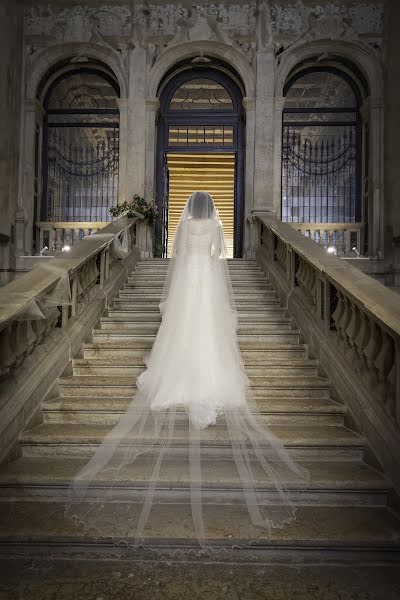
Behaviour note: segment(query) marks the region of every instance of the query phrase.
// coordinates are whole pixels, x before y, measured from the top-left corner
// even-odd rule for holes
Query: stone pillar
[[[368,101],[369,109],[369,146],[370,150],[369,159],[369,211],[369,221],[368,252],[370,257],[382,259],[384,255],[384,213],[383,190],[383,103],[382,99],[374,99],[370,98]]]
[[[1,91],[0,98],[0,243],[0,267],[1,279],[4,284],[8,281],[9,274],[15,266],[15,231],[14,226],[17,206],[18,190],[18,168],[20,148],[20,127],[23,60],[23,6],[21,2],[3,0],[0,4],[0,87]]]
[[[128,117],[128,99],[119,99],[118,103],[120,115],[119,120],[120,123],[119,128],[119,171],[118,194],[118,203],[124,202],[126,198],[127,158],[127,139]]]
[[[385,147],[384,151],[385,185],[385,256],[390,260],[393,252],[399,253],[398,246],[398,240],[400,236],[400,218],[399,201],[400,179],[399,142],[400,120],[400,63],[399,59],[400,53],[400,2],[393,0],[385,3],[385,28],[386,38],[385,59],[383,63],[384,72],[385,124]],[[396,242],[392,245],[393,238],[397,238]]]
[[[280,217],[281,213],[281,179],[282,157],[282,119],[285,102],[285,97],[275,97],[273,124],[274,129],[273,156],[273,209],[276,215]]]
[[[130,66],[127,130],[127,152],[126,175],[126,198],[129,199],[136,193],[140,195],[144,195],[145,181],[145,136],[146,132],[145,123],[146,112],[145,101],[146,75],[146,50],[138,45],[131,51]]]
[[[245,133],[246,137],[245,155],[244,192],[245,196],[244,201],[244,218],[245,220],[243,228],[243,257],[251,256],[251,225],[247,219],[254,204],[254,166],[255,160],[254,156],[255,128],[255,100],[252,98],[244,98],[243,101],[246,117],[246,129]]]
[[[145,193],[147,199],[155,199],[155,183],[156,161],[156,121],[159,108],[159,102],[158,98],[146,99],[146,116],[145,120],[146,126],[146,137],[145,160]]]
[[[41,123],[43,118],[43,110],[39,103],[35,100],[26,100],[25,107],[23,137],[23,143],[21,155],[22,165],[22,176],[21,189],[22,203],[27,219],[27,226],[25,240],[25,249],[24,254],[31,254],[32,250],[35,207],[34,208],[35,196],[35,179],[37,174],[35,172],[35,155],[36,133],[36,125],[38,121]]]
[[[254,179],[254,208],[273,210],[273,133],[274,129],[273,122],[274,100],[274,69],[275,61],[273,45],[269,45],[257,52],[256,59],[256,70],[257,74],[256,91],[255,124],[255,150],[254,154],[255,158]]]

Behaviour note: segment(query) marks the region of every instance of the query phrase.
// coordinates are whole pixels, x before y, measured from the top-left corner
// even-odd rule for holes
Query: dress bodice
[[[212,251],[212,247],[215,242],[216,226],[216,221],[213,219],[191,219],[188,221],[187,242],[186,250],[188,254],[194,254],[206,256],[211,256]]]

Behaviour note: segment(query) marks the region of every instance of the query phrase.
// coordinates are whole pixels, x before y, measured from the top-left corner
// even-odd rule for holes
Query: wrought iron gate
[[[282,167],[282,220],[289,222],[329,223],[354,222],[359,220],[358,207],[359,193],[357,155],[357,134],[355,126],[336,129],[334,133],[318,136],[314,139],[303,134],[302,130],[288,125],[283,128]]]
[[[74,138],[70,142],[56,127],[49,131],[48,143],[47,192],[47,220],[56,221],[106,221],[111,219],[107,208],[116,204],[118,195],[119,145],[118,129],[105,130],[105,135],[99,140],[91,139],[89,144],[84,145]]]
[[[41,217],[43,221],[68,222],[94,222],[111,220],[108,208],[116,205],[118,197],[119,150],[119,112],[116,100],[119,94],[118,86],[110,76],[91,68],[82,68],[60,76],[52,85],[48,92],[44,103],[46,111],[43,132],[43,156],[42,205]]]
[[[285,105],[283,113],[282,146],[282,220],[287,222],[308,223],[344,223],[361,221],[362,142],[361,121],[360,115],[361,95],[357,85],[350,75],[334,67],[321,65],[305,69],[295,74],[284,87]]]

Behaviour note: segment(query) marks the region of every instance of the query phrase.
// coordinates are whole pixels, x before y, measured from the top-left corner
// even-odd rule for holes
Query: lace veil
[[[194,551],[207,552],[257,544],[270,538],[274,528],[279,528],[294,519],[298,495],[309,485],[309,473],[302,465],[293,461],[289,452],[268,427],[252,393],[237,339],[237,315],[227,259],[222,224],[211,196],[205,192],[195,192],[187,201],[177,227],[160,303],[162,322],[152,349],[145,357],[146,371],[136,379],[137,390],[127,409],[77,474],[69,488],[65,514],[87,529],[91,529],[115,542],[170,553],[183,546]],[[185,312],[182,297],[193,280],[193,267],[204,269],[211,262],[212,281],[207,294],[214,294],[209,326],[221,343],[214,356],[202,345],[205,326],[196,321],[196,311],[191,315]],[[211,257],[192,263],[187,251],[194,229],[212,240]],[[210,423],[197,418],[203,397],[199,388],[204,385],[204,401],[214,394],[222,399],[215,408],[215,419],[209,418]],[[213,375],[210,355],[218,365],[218,379]],[[230,513],[233,519],[230,525],[223,525]],[[165,398],[175,400],[166,406]]]

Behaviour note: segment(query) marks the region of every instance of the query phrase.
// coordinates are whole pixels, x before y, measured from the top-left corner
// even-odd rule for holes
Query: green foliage
[[[132,200],[123,202],[114,207],[109,208],[109,211],[113,217],[117,217],[123,215],[130,217],[139,217],[145,219],[151,226],[157,218],[159,214],[156,206],[152,203],[147,201],[142,197],[135,193]]]

